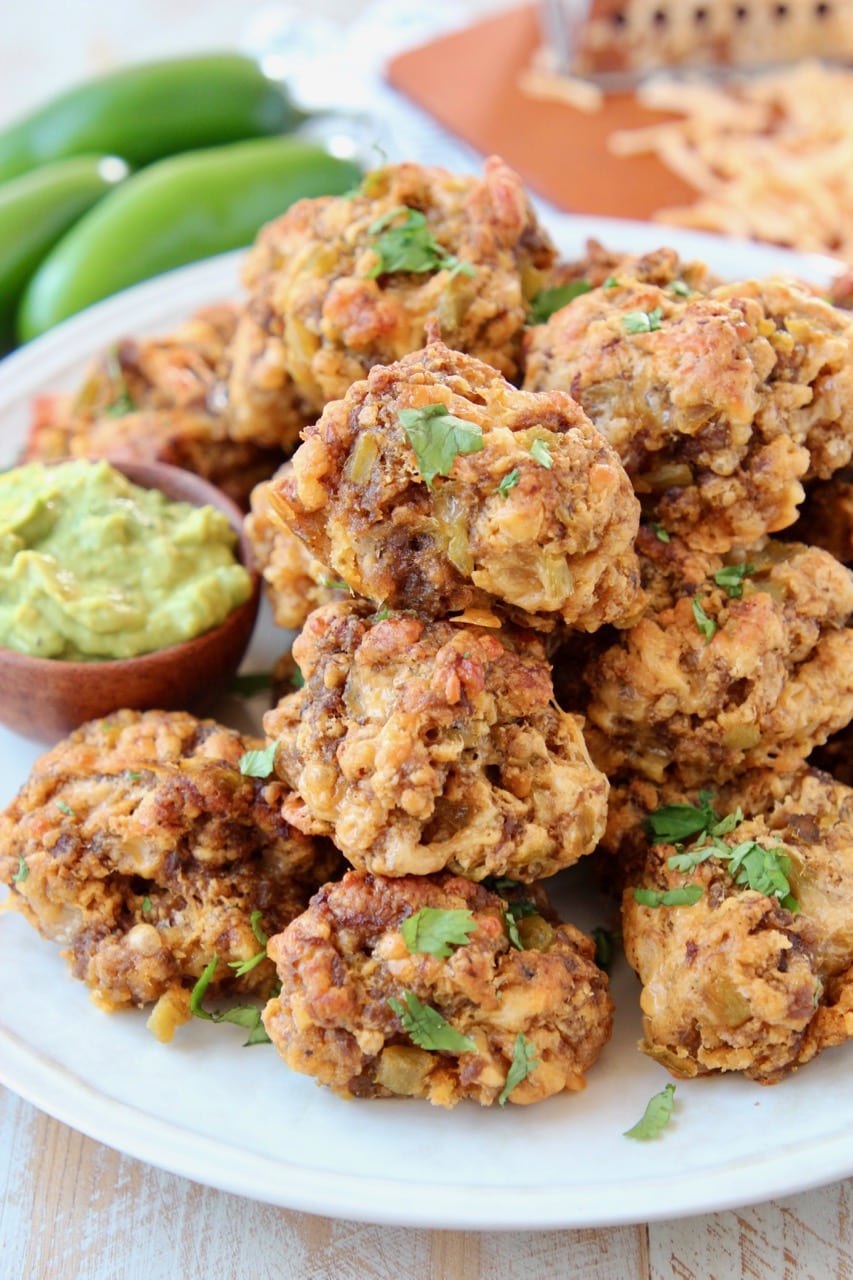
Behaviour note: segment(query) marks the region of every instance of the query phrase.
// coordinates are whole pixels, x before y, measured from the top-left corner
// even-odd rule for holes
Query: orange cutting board
[[[531,188],[563,209],[573,212],[646,219],[664,205],[692,203],[697,193],[668,170],[654,156],[617,157],[610,154],[606,141],[614,129],[646,125],[673,118],[641,107],[632,93],[606,95],[602,110],[590,114],[559,102],[542,102],[521,93],[517,80],[542,40],[535,6],[513,9],[400,54],[389,63],[386,72],[389,82],[434,116],[440,123],[485,154],[498,153],[522,175]]]

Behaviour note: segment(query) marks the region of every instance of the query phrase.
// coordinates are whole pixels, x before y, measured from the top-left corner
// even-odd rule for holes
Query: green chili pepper
[[[233,53],[190,57],[126,67],[68,90],[0,132],[0,182],[72,154],[117,153],[135,167],[181,151],[289,131],[304,118],[281,87],[267,78],[253,60]]]
[[[28,284],[16,319],[19,340],[26,341],[96,301],[140,281],[185,264],[250,244],[263,224],[285,211],[296,199],[345,193],[358,183],[362,174],[354,163],[333,157],[319,145],[291,137],[259,139],[175,156],[152,165],[132,177],[93,208],[54,246]]]
[[[0,185],[0,351],[12,345],[15,311],[26,284],[46,254],[79,217],[129,174],[129,167],[115,156],[76,156],[56,162]]]

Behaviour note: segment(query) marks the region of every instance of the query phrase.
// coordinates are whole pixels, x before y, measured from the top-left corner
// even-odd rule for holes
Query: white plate
[[[170,1047],[161,1045],[144,1029],[144,1014],[103,1015],[90,1003],[85,986],[69,979],[57,952],[11,911],[0,918],[0,1080],[58,1119],[128,1154],[215,1187],[300,1210],[390,1224],[486,1229],[587,1226],[635,1222],[731,1207],[809,1188],[853,1173],[853,1046],[829,1052],[805,1071],[768,1090],[735,1077],[678,1083],[675,1117],[659,1139],[642,1145],[622,1136],[670,1077],[635,1048],[640,1029],[636,980],[623,961],[614,974],[616,1031],[582,1094],[556,1098],[532,1108],[481,1109],[468,1103],[449,1113],[416,1101],[345,1102],[284,1067],[270,1046],[242,1049],[239,1028],[198,1022],[181,1029]],[[236,293],[238,257],[229,255],[167,275],[99,305],[0,364],[0,465],[11,465],[25,433],[32,395],[43,390],[74,386],[85,358],[121,334],[166,330],[199,304]],[[643,250],[668,243],[734,277],[780,270],[825,281],[833,264],[744,243],[609,220],[565,217],[554,224],[565,253],[579,253],[588,234],[611,246]],[[0,804],[11,798],[38,753],[38,748],[0,729]],[[561,878],[566,915],[587,927],[603,922],[601,905],[570,875]],[[266,618],[253,641],[249,665],[263,670],[283,646]],[[218,714],[234,722],[245,706],[231,700]]]

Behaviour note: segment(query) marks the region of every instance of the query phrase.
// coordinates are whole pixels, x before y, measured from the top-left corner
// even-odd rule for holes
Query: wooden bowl
[[[22,736],[44,742],[53,742],[88,720],[105,717],[119,708],[203,711],[230,685],[251,639],[259,605],[260,582],[243,529],[242,512],[224,493],[193,473],[161,463],[142,464],[110,458],[111,465],[138,486],[161,490],[167,497],[197,505],[213,505],[225,514],[239,538],[238,557],[252,575],[252,595],[218,626],[188,641],[129,659],[82,662],[37,658],[0,646],[0,722]]]

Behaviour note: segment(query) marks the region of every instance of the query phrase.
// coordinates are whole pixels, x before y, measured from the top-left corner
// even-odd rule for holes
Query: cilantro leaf
[[[405,1007],[394,998],[389,998],[387,1002],[400,1019],[404,1029],[416,1046],[428,1050],[434,1050],[457,1054],[476,1052],[476,1046],[470,1038],[464,1036],[454,1028],[432,1007],[422,1003],[413,992],[404,991]]]
[[[713,575],[714,582],[719,586],[725,589],[730,598],[742,598],[744,586],[744,578],[755,570],[755,564],[742,563],[738,564],[725,566]]]
[[[129,781],[134,782],[139,781],[142,775],[140,771],[129,771],[127,776]]]
[[[349,585],[341,579],[323,575],[319,580],[318,585],[326,589],[345,591],[350,591]]]
[[[150,912],[152,908],[152,902],[150,897],[146,895],[143,899],[141,909],[144,915]]]
[[[105,415],[115,418],[121,417],[135,411],[138,407],[131,395],[127,383],[118,350],[114,345],[107,352],[105,358],[105,371],[109,379],[116,387],[116,393],[112,401],[105,406],[102,411]]]
[[[641,1141],[646,1141],[657,1137],[669,1122],[673,1112],[676,1085],[668,1083],[662,1091],[652,1096],[647,1104],[643,1115],[639,1121],[623,1135]]]
[[[514,468],[502,478],[497,487],[497,492],[501,494],[503,497],[507,497],[508,493],[519,483],[520,477],[518,469]]]
[[[423,953],[432,954],[443,958],[451,956],[453,948],[466,945],[477,928],[472,911],[463,909],[441,909],[424,907],[403,921],[400,931],[408,949],[412,954]]]
[[[28,865],[24,858],[20,853],[18,856],[19,861],[17,870],[11,878],[13,883],[21,883],[26,880],[30,872]]]
[[[454,274],[476,275],[476,268],[470,263],[462,262],[437,242],[429,229],[426,216],[420,211],[400,206],[376,220],[369,228],[369,234],[376,237],[375,249],[379,259],[369,273],[370,278],[397,272],[428,273],[447,268]],[[389,225],[399,218],[403,219],[395,226]]]
[[[670,533],[659,523],[655,523],[650,526],[658,540],[666,544],[671,541]]]
[[[261,1008],[253,1005],[239,1006],[223,1011],[211,1012],[203,1008],[203,1001],[218,964],[218,954],[214,955],[195,984],[190,995],[190,1011],[192,1016],[215,1023],[228,1022],[241,1026],[249,1031],[249,1035],[244,1043],[244,1048],[259,1043],[271,1043],[261,1021]]]
[[[60,799],[55,802],[60,811],[69,816],[74,816],[74,809],[65,801]]]
[[[272,686],[272,677],[270,673],[243,673],[234,677],[231,686],[231,692],[240,696],[251,696],[256,693],[269,690]]]
[[[433,481],[437,475],[449,475],[456,457],[480,451],[484,448],[482,430],[477,423],[461,419],[449,413],[444,404],[428,404],[419,409],[404,409],[399,411],[399,419],[407,438],[415,453],[420,472],[428,487],[432,486]]]
[[[536,1046],[531,1042],[526,1040],[522,1032],[518,1032],[514,1046],[513,1059],[502,1091],[498,1098],[499,1105],[503,1107],[512,1091],[529,1075],[540,1065],[536,1055]]]
[[[595,943],[595,964],[605,972],[609,973],[613,958],[622,933],[618,930],[608,930],[600,926],[591,929],[591,935]]]
[[[738,885],[745,886],[768,897],[776,897],[782,906],[794,913],[799,910],[799,904],[792,894],[789,878],[792,861],[781,845],[768,850],[754,841],[746,841],[730,849],[729,871]]]
[[[620,287],[620,282],[617,277],[610,275],[603,283],[602,288],[609,289]]]
[[[379,610],[374,614],[371,621],[377,623],[386,620],[390,615],[390,610],[387,604],[383,604]]]
[[[622,326],[628,334],[635,334],[659,330],[661,326],[662,309],[659,305],[649,312],[634,310],[626,312],[622,318]]]
[[[241,977],[250,972],[260,964],[267,956],[266,945],[268,941],[268,937],[260,925],[261,912],[257,910],[251,913],[250,922],[253,934],[261,946],[261,950],[245,960],[239,961],[229,961],[229,967],[233,968],[235,972],[234,977]]]
[[[551,456],[549,442],[541,438],[536,438],[531,445],[529,449],[530,454],[538,464],[550,470],[553,466],[553,460]]]
[[[592,287],[588,281],[581,279],[559,286],[540,290],[533,297],[530,304],[529,324],[543,324],[557,311],[561,309],[577,297],[590,291]]]
[[[711,805],[712,794],[707,791],[700,791],[698,796],[699,806],[687,804],[673,804],[662,806],[647,816],[642,825],[651,838],[651,843],[675,843],[706,832],[718,822],[718,816]]]
[[[261,750],[249,750],[242,755],[239,761],[240,773],[245,776],[259,778],[267,778],[274,772],[277,743],[273,742]]]
[[[705,642],[706,646],[710,642],[717,630],[717,622],[713,619],[708,617],[705,612],[699,596],[693,598],[692,603],[692,609],[697,628],[705,637]]]
[[[679,279],[672,282],[670,286],[671,292],[675,295],[681,297],[689,297],[692,295],[692,291],[685,281]]]
[[[703,895],[704,891],[701,885],[690,884],[664,891],[652,890],[638,887],[634,888],[634,899],[638,904],[652,908],[657,908],[663,906],[693,906]]]

